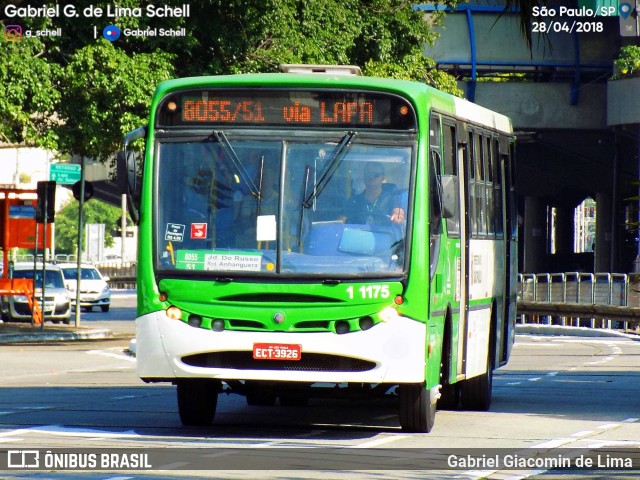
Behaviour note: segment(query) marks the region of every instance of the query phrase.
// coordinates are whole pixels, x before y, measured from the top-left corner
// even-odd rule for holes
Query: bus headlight
[[[166,313],[166,314],[170,319],[179,320],[181,319],[182,313],[181,309],[175,306],[171,306],[167,308]]]
[[[393,321],[399,318],[400,316],[396,310],[391,307],[387,307],[380,312],[380,317],[384,322],[388,322]]]

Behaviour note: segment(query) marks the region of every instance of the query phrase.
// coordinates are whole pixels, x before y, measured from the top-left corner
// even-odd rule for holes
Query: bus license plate
[[[291,344],[280,344],[258,343],[253,345],[253,358],[257,360],[278,360],[299,361],[301,358],[301,345]]]

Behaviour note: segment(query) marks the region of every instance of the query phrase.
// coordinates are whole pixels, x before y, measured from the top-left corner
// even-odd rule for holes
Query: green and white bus
[[[244,394],[249,405],[302,405],[326,390],[397,396],[400,427],[409,432],[429,432],[433,427],[437,402],[452,408],[489,409],[494,369],[506,363],[513,343],[516,305],[516,212],[514,182],[514,139],[509,118],[419,83],[359,76],[352,69],[297,65],[282,73],[181,78],[160,83],[152,100],[149,125],[127,134],[119,161],[134,218],[139,222],[137,296],[137,372],[144,381],[175,383],[180,417],[184,425],[207,425],[213,421],[219,392]],[[144,138],[144,156],[139,158],[129,143]]]

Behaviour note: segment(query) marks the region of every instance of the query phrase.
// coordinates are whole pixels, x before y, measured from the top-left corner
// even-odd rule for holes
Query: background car
[[[44,313],[44,319],[57,323],[61,321],[67,325],[70,321],[71,312],[70,303],[70,295],[65,285],[61,269],[53,264],[45,264],[45,271],[43,276],[43,267],[41,263],[35,265],[29,262],[15,264],[13,268],[13,278],[35,279],[35,298],[42,304],[42,285],[44,276],[45,296],[45,304],[43,309]],[[28,302],[28,298],[24,295],[0,296],[0,311],[3,321],[31,321],[32,313]]]
[[[86,311],[90,311],[95,307],[100,307],[103,312],[109,311],[110,306],[111,292],[108,283],[109,277],[103,276],[95,266],[90,264],[82,264],[80,274],[80,307]],[[64,281],[71,294],[73,304],[75,305],[76,298],[77,272],[77,264],[71,263],[57,264],[61,269],[64,276]]]

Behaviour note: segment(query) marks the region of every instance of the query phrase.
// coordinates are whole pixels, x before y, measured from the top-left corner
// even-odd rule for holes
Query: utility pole
[[[85,177],[84,158],[82,155],[80,161],[81,168],[80,189],[78,213],[78,221],[77,260],[76,292],[75,328],[80,326],[80,297],[81,275],[82,255],[84,220],[84,215],[83,211],[85,194]]]

